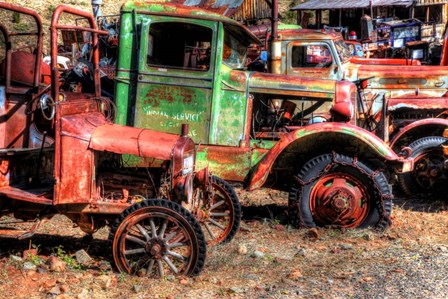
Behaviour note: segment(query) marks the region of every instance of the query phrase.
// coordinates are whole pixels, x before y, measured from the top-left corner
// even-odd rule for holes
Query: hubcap
[[[325,175],[318,180],[312,190],[310,197],[310,209],[317,222],[322,225],[333,225],[348,228],[353,228],[357,227],[363,223],[369,212],[369,199],[366,187],[356,178],[347,174],[333,173]]]

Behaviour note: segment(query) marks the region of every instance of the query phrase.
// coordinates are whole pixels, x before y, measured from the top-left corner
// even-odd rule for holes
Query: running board
[[[42,196],[37,195],[33,193],[17,188],[9,186],[7,187],[0,188],[0,195],[3,196],[14,199],[38,204],[47,205],[52,205],[53,201],[52,200]]]
[[[13,228],[0,228],[0,237],[7,238],[14,238],[20,240],[31,238],[35,233],[40,226],[40,225],[44,223],[47,219],[40,220],[39,218],[28,231],[26,230],[17,230]]]

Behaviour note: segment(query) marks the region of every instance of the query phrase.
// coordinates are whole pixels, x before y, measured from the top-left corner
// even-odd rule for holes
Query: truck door
[[[297,76],[325,79],[341,79],[338,73],[338,58],[334,57],[332,49],[328,44],[319,42],[309,42],[305,43],[301,42],[295,42],[288,44],[287,51],[287,74]]]
[[[134,118],[134,125],[138,127],[149,128],[160,131],[174,133],[179,133],[181,124],[188,123],[190,135],[196,143],[208,144],[209,138],[211,105],[213,96],[214,64],[215,55],[212,50],[216,43],[216,23],[199,20],[151,16],[151,21],[143,24],[141,32],[140,52],[137,81],[137,93]]]

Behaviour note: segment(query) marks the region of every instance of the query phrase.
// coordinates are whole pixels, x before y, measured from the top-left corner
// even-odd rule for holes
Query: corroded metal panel
[[[437,98],[419,97],[405,97],[403,98],[394,98],[388,99],[388,110],[393,111],[401,109],[423,109],[421,110],[430,109],[448,109],[448,97]]]
[[[322,123],[318,124],[310,125],[294,131],[282,137],[278,142],[261,160],[254,168],[249,177],[246,181],[248,190],[253,190],[263,186],[271,170],[274,163],[282,152],[288,147],[295,144],[296,140],[302,147],[307,147],[307,143],[302,141],[307,137],[315,139],[322,143],[323,141],[322,136],[328,143],[332,138],[336,138],[340,140],[346,140],[346,143],[361,141],[366,147],[366,151],[371,151],[391,162],[403,163],[404,161],[399,157],[380,139],[376,136],[358,127],[351,125],[339,123]],[[411,161],[407,161],[403,167],[409,170]],[[299,142],[300,138],[302,142]]]
[[[251,157],[252,155],[251,150],[248,146],[243,148],[237,147],[211,146],[199,146],[197,154],[197,170],[206,167],[213,170],[213,174],[230,181],[244,181],[251,167]]]
[[[147,129],[134,128],[113,124],[105,124],[105,125],[98,127],[93,131],[89,146],[89,148],[100,151],[106,151],[121,154],[130,154],[143,157],[153,157],[157,159],[170,160],[173,152],[174,146],[179,138],[179,135],[162,133]]]
[[[250,80],[249,87],[249,92],[271,94],[295,96],[304,96],[333,99],[335,90],[336,81],[333,80],[317,79],[302,77],[296,77],[284,75],[261,73],[254,73]]]

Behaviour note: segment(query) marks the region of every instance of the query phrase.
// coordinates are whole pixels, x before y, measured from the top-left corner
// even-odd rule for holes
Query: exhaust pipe
[[[271,23],[272,27],[271,32],[271,44],[270,55],[271,53],[270,62],[270,72],[276,74],[281,74],[281,43],[278,38],[278,0],[272,0],[272,18]]]

